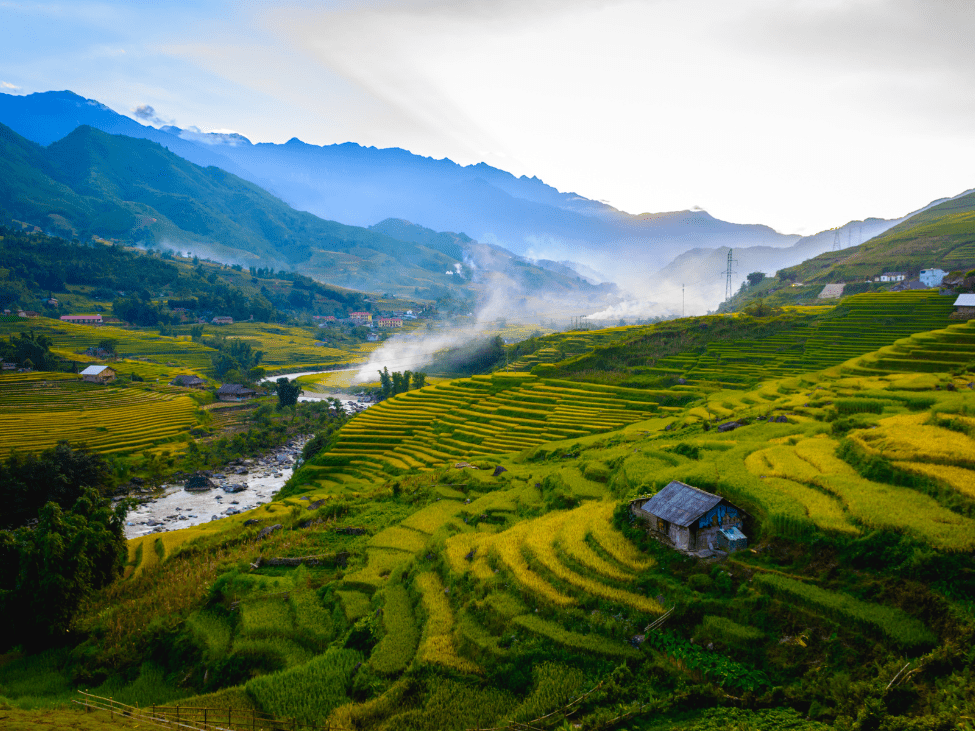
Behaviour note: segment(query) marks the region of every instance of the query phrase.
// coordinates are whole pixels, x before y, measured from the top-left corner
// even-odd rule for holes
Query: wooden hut
[[[724,544],[735,550],[747,546],[747,541],[742,531],[742,511],[719,495],[715,495],[676,480],[671,482],[650,499],[642,498],[632,501],[630,505],[633,514],[647,523],[649,531],[658,538],[673,545],[677,550],[692,551],[720,548],[718,534],[724,529],[736,528],[735,532],[725,536]]]

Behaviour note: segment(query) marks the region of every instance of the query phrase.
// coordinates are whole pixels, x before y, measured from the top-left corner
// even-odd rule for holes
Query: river
[[[205,523],[252,509],[268,502],[290,477],[307,437],[296,439],[260,457],[240,460],[241,464],[211,471],[211,478],[218,486],[207,491],[186,491],[182,485],[163,485],[163,495],[148,500],[127,514],[125,529],[126,538],[175,530]],[[298,397],[303,402],[334,398],[342,402],[348,413],[355,414],[372,404],[356,402],[343,393],[314,393]],[[280,374],[264,379],[268,383],[284,376],[292,380],[300,376],[332,372],[325,370]],[[351,372],[359,368],[340,369]]]

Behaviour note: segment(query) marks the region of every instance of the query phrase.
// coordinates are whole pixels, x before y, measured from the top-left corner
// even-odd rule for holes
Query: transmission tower
[[[839,229],[834,229],[833,251],[839,251],[841,248],[840,232]]]
[[[733,249],[729,248],[727,260],[727,271],[722,273],[726,275],[726,290],[725,299],[726,301],[730,299],[733,293],[732,280],[733,275],[737,273],[733,270],[733,266],[738,263],[733,257]]]

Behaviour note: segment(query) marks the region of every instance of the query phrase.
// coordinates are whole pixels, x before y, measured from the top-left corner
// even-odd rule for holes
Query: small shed
[[[104,384],[114,381],[117,375],[114,370],[107,366],[92,365],[84,369],[80,374],[84,381],[93,383]]]
[[[975,294],[960,294],[954,302],[955,312],[949,316],[953,319],[963,319],[967,320],[975,317]]]
[[[729,526],[720,529],[715,536],[715,544],[717,548],[728,553],[743,549],[747,547],[747,538],[737,526]]]
[[[671,482],[650,499],[642,498],[631,502],[631,513],[648,523],[648,531],[682,551],[695,551],[715,547],[717,534],[723,529],[734,527],[741,533],[742,511],[722,497],[675,480]]]
[[[199,389],[205,388],[206,382],[198,376],[185,374],[177,376],[174,380],[170,382],[170,385],[177,386]]]

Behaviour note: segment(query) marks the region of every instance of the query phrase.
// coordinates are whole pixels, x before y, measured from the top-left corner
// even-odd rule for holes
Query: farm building
[[[219,401],[239,401],[254,398],[259,395],[257,391],[238,384],[223,384],[217,389],[216,394]]]
[[[737,550],[746,546],[747,542],[741,530],[742,522],[742,511],[721,497],[675,480],[671,482],[650,499],[642,498],[630,502],[631,513],[645,521],[651,534],[670,543],[679,550],[686,551],[720,548],[722,544],[729,546],[720,550]]]
[[[885,272],[878,276],[880,277],[875,277],[873,281],[886,282],[898,282],[906,279],[906,273],[902,272]]]
[[[233,318],[229,316],[216,316],[212,318],[212,324],[218,325],[233,324]]]
[[[950,318],[967,320],[975,318],[975,294],[960,294],[954,302],[955,311],[950,316]]]
[[[74,324],[101,325],[102,323],[102,315],[98,314],[87,314],[85,315],[62,315],[60,318],[61,321]]]
[[[203,378],[193,375],[179,375],[169,383],[170,385],[177,386],[201,389],[205,387],[206,384]]]
[[[115,380],[117,374],[114,370],[107,366],[92,365],[84,369],[81,373],[82,379],[87,382],[103,384],[111,382]]]
[[[372,319],[372,315],[367,312],[351,312],[349,315],[349,319],[355,322],[360,324],[367,323],[371,323]]]
[[[403,320],[399,318],[378,318],[378,326],[381,328],[395,328],[402,327],[403,323]]]

